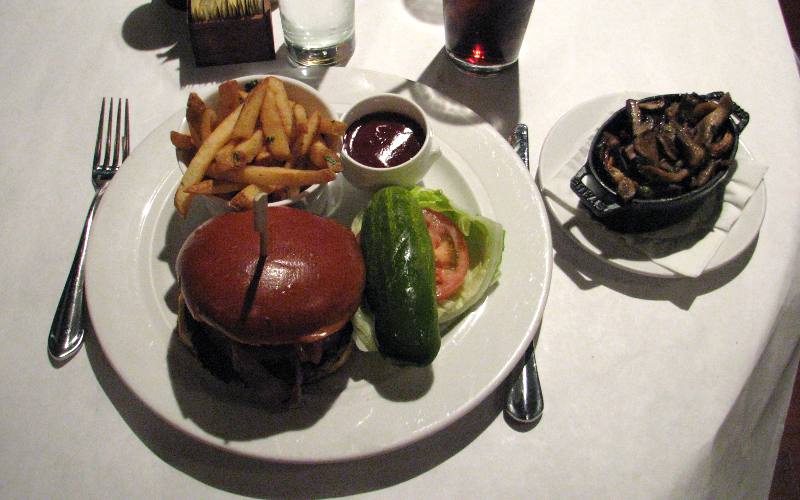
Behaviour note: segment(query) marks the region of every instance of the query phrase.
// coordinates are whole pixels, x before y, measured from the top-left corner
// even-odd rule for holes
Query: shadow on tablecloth
[[[165,462],[186,474],[215,488],[242,495],[257,497],[284,497],[299,498],[343,496],[379,490],[411,479],[429,470],[450,458],[471,443],[499,416],[508,387],[503,383],[485,400],[469,413],[445,429],[424,440],[401,449],[366,459],[332,464],[285,464],[249,458],[226,452],[200,442],[174,428],[149,409],[124,383],[114,371],[104,356],[93,331],[89,327],[85,346],[90,363],[102,388],[124,420],[145,445]]]

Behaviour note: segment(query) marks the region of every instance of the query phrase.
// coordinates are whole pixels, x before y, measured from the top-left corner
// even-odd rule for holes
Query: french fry
[[[310,147],[308,155],[310,161],[313,166],[320,169],[325,168],[329,168],[335,172],[341,172],[343,167],[338,153],[330,149],[324,141],[319,137],[315,138]]]
[[[262,140],[262,144],[261,148],[256,155],[252,162],[253,164],[263,166],[268,166],[274,159],[269,151],[267,145]]]
[[[270,91],[274,94],[275,98],[276,107],[281,118],[281,122],[287,137],[290,143],[294,135],[294,115],[283,82],[277,78],[273,77],[267,77],[267,84]]]
[[[329,169],[309,170],[292,169],[280,167],[247,166],[242,168],[224,172],[218,177],[228,181],[256,185],[263,189],[271,189],[275,186],[298,187],[330,182],[335,179],[336,173]]]
[[[219,119],[223,119],[241,104],[245,100],[240,94],[243,89],[240,83],[235,80],[228,80],[219,85],[218,90],[218,100],[219,104],[218,109],[218,113]]]
[[[184,150],[192,150],[196,147],[192,139],[191,135],[185,134],[175,131],[170,131],[170,138],[171,142],[177,149]]]
[[[263,101],[268,89],[263,80],[251,90],[243,104],[242,111],[232,133],[231,138],[238,141],[244,140],[252,136],[258,120]]]
[[[179,215],[186,216],[194,196],[233,193],[229,206],[241,210],[252,208],[254,197],[261,193],[267,193],[271,202],[297,197],[306,186],[333,181],[342,168],[341,158],[331,145],[347,131],[343,122],[320,115],[319,110],[307,109],[289,98],[283,81],[273,77],[268,77],[257,83],[249,93],[235,79],[219,84],[216,108],[209,107],[196,93],[191,93],[187,101],[186,115],[189,133],[171,132],[170,139],[183,161],[189,163],[173,199]]]
[[[347,124],[341,121],[325,117],[320,119],[319,126],[319,133],[329,135],[343,136],[346,132],[347,128]]]
[[[302,105],[296,104],[293,107],[294,120],[295,126],[298,129],[304,128],[307,123],[307,118],[308,120],[306,109]]]
[[[214,172],[218,173],[235,168],[236,166],[234,155],[235,144],[232,142],[228,142],[217,151],[214,158]]]
[[[211,108],[206,107],[203,111],[200,122],[200,130],[199,130],[201,142],[205,140],[211,133],[212,130],[216,127],[217,123],[217,116],[215,111]]]
[[[319,124],[320,116],[318,111],[314,111],[308,118],[306,125],[300,131],[300,135],[298,135],[295,141],[293,149],[293,154],[296,156],[303,156],[307,154],[312,141],[317,134]]]
[[[245,186],[244,184],[218,180],[219,179],[206,179],[185,189],[186,191],[192,194],[200,194],[205,195],[230,193],[242,190]]]
[[[203,180],[206,171],[220,148],[227,143],[243,107],[240,106],[226,117],[200,146],[183,175],[179,186],[174,197],[174,204],[179,214],[184,217],[187,215],[194,195],[185,191],[185,189]]]
[[[265,190],[253,184],[249,184],[242,189],[228,202],[230,207],[239,210],[249,210],[253,208],[255,197],[261,193],[268,193],[270,190]]]
[[[242,167],[252,162],[261,149],[263,144],[263,133],[261,129],[257,129],[250,138],[240,143],[233,148],[232,155],[233,162],[236,167]]]
[[[287,160],[291,157],[291,153],[287,137],[278,111],[274,94],[268,91],[264,97],[261,109],[260,118],[265,141],[267,141],[270,152],[276,158],[282,160]]]
[[[203,113],[206,108],[206,104],[199,96],[197,93],[191,92],[187,100],[186,117],[191,136],[196,147],[199,147],[202,142],[201,134],[202,120]]]

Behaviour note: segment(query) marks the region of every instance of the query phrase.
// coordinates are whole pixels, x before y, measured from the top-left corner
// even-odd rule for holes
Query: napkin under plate
[[[712,197],[687,219],[677,224],[654,231],[632,234],[615,233],[594,219],[585,208],[581,207],[579,197],[570,189],[570,180],[586,162],[594,132],[585,138],[572,158],[541,181],[544,195],[572,213],[577,225],[594,224],[595,229],[613,233],[620,244],[636,251],[660,266],[680,276],[696,277],[702,274],[735,225],[751,197],[761,182],[767,170],[767,166],[754,161],[746,155],[736,155],[736,171],[724,191],[721,209],[716,198]]]

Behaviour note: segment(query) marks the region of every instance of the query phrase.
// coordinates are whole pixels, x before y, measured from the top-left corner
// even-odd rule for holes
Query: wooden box
[[[269,0],[263,0],[263,13],[248,18],[226,19],[207,21],[194,21],[191,16],[191,2],[187,10],[190,38],[195,60],[196,66],[208,66],[240,63],[269,60],[275,59],[275,53]]]

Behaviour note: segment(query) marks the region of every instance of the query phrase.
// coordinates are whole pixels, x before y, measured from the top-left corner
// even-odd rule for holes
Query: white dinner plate
[[[564,114],[549,131],[542,146],[536,183],[541,187],[543,179],[548,179],[575,156],[593,132],[628,98],[642,98],[653,94],[638,92],[626,92],[597,97],[576,106]],[[615,267],[647,276],[678,279],[681,275],[654,262],[622,240],[620,236],[599,223],[588,218],[577,217],[562,205],[545,196],[544,202],[560,228],[589,253]],[[758,234],[766,211],[766,190],[763,180],[749,200],[737,221],[704,270],[708,272],[727,264],[743,252]],[[736,158],[739,162],[756,160],[740,139]]]
[[[179,123],[182,110],[166,120],[133,151],[104,196],[94,224],[87,257],[86,292],[89,312],[101,349],[119,376],[144,403],[167,422],[205,443],[243,455],[277,461],[305,463],[339,461],[369,456],[402,447],[432,434],[458,419],[478,404],[504,380],[523,354],[542,318],[552,271],[551,237],[545,208],[534,182],[508,143],[475,114],[425,86],[392,76],[334,67],[319,73],[293,73],[289,76],[310,82],[338,112],[369,94],[394,91],[415,99],[428,113],[434,130],[442,145],[443,155],[423,181],[426,186],[443,189],[455,204],[497,220],[507,230],[500,282],[480,305],[444,335],[439,355],[430,368],[396,368],[374,354],[356,353],[344,369],[320,383],[307,386],[302,407],[281,411],[263,407],[245,390],[223,384],[207,374],[175,338],[177,292],[173,263],[184,238],[206,215],[196,203],[185,221],[176,214],[171,201],[180,176],[168,132]],[[339,178],[336,205],[329,214],[345,223],[364,206],[367,198]]]

